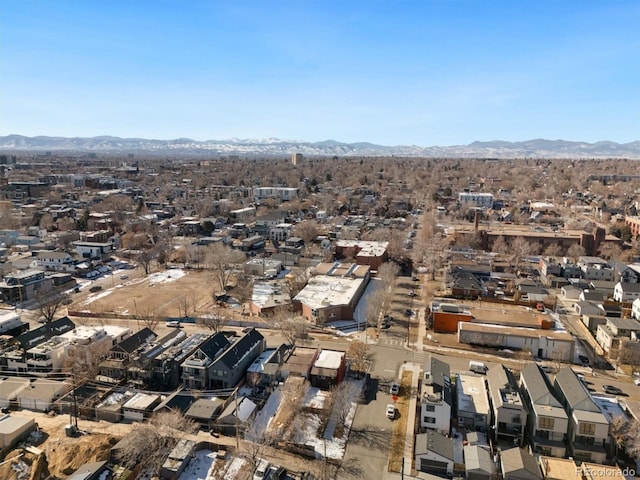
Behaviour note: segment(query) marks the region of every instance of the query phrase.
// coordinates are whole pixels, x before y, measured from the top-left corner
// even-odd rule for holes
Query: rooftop
[[[342,361],[345,356],[345,352],[328,350],[322,349],[320,353],[314,364],[314,367],[321,368],[334,369],[338,369],[342,363]]]

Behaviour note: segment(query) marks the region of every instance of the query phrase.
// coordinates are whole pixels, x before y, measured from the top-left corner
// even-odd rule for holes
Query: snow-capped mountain
[[[282,156],[297,152],[309,156],[388,156],[482,158],[621,158],[640,159],[640,141],[622,144],[606,141],[593,143],[538,139],[519,142],[494,141],[486,142],[474,142],[468,145],[422,147],[414,145],[383,146],[365,142],[347,143],[331,140],[313,142],[273,139],[237,139],[196,141],[186,138],[163,140],[101,136],[88,138],[8,135],[0,138],[0,151],[47,151],[123,153],[130,152],[143,152],[159,154],[210,155]]]

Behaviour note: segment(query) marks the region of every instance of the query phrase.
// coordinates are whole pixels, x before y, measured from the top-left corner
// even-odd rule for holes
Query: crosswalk
[[[391,346],[404,346],[405,344],[405,340],[401,339],[385,338],[383,338],[378,341],[379,346],[380,345]]]

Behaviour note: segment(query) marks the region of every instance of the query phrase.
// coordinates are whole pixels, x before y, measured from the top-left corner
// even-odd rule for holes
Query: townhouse
[[[495,436],[494,440],[498,442],[505,441],[513,445],[522,446],[527,415],[523,402],[520,395],[518,385],[512,371],[501,365],[489,369],[486,376],[492,409],[492,432]]]
[[[432,355],[429,364],[424,367],[425,372],[420,399],[420,424],[421,430],[435,430],[446,435],[450,434],[451,424],[450,426],[453,403],[453,395],[449,364]]]
[[[607,459],[610,442],[609,429],[609,423],[585,386],[572,369],[564,368],[556,374],[554,385],[569,419],[567,433],[568,454],[576,460],[599,463],[604,463]]]
[[[547,376],[538,365],[532,362],[527,365],[521,372],[520,383],[520,392],[528,413],[527,418],[525,438],[530,445],[534,452],[555,457],[564,457],[566,452],[566,440],[569,419],[566,412]]]

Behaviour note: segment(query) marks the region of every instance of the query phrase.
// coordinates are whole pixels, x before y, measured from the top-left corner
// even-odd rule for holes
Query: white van
[[[469,370],[472,372],[485,375],[488,370],[488,367],[483,362],[475,361],[470,361],[469,364]]]
[[[260,459],[257,466],[253,476],[253,480],[263,480],[271,466],[269,462],[268,461],[264,459]]]

